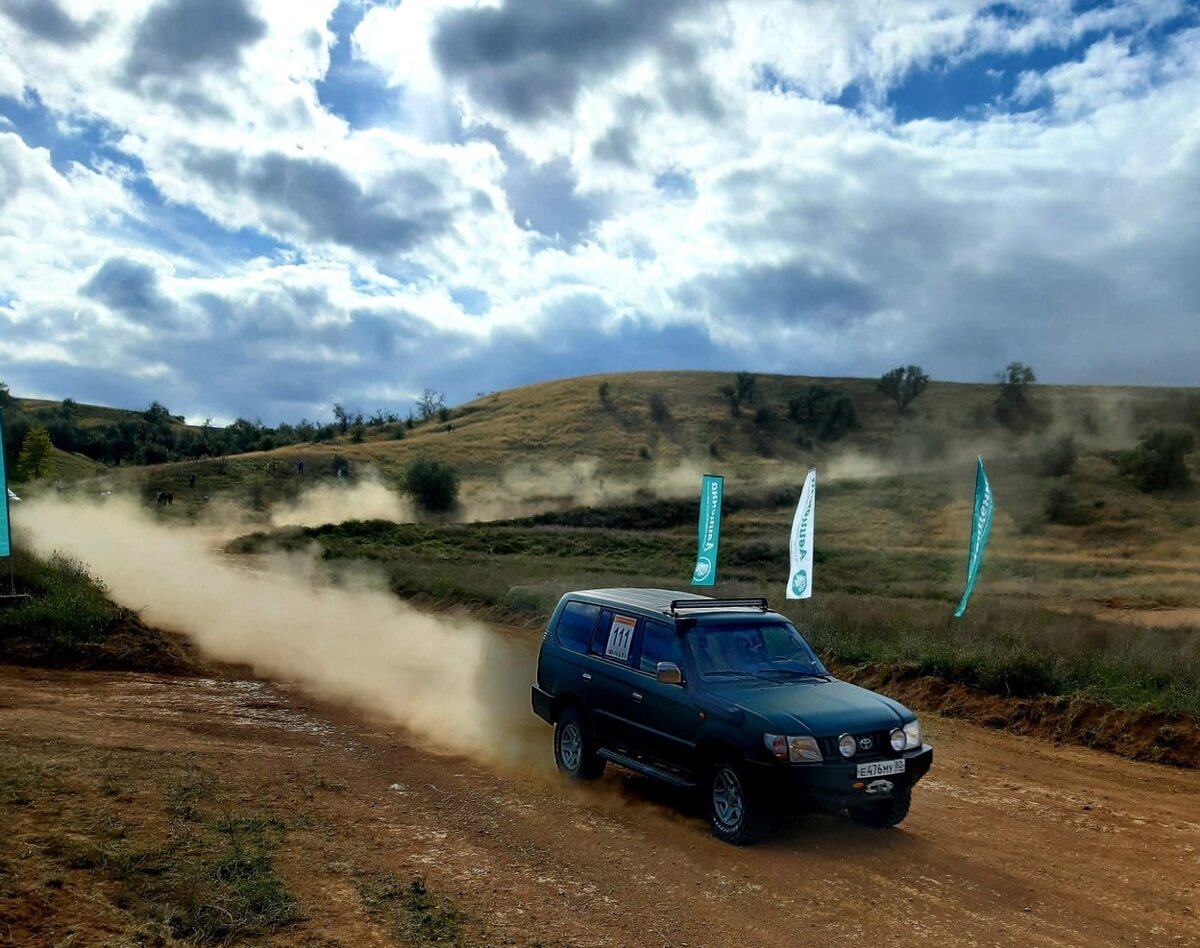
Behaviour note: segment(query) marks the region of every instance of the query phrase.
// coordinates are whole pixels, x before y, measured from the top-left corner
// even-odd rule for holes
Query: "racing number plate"
[[[856,774],[858,779],[893,775],[903,773],[905,769],[906,760],[902,759],[891,760],[862,763],[858,763]]]

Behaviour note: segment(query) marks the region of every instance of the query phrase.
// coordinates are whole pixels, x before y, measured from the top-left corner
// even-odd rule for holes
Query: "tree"
[[[421,420],[426,421],[436,415],[446,407],[445,395],[427,387],[416,401],[417,410]]]
[[[726,385],[721,388],[721,394],[725,396],[730,403],[731,413],[735,416],[740,416],[742,405],[746,403],[753,403],[757,396],[757,377],[747,372],[738,372],[735,377],[735,383],[731,385]]]
[[[350,415],[340,403],[335,403],[333,407],[333,415],[340,435],[345,435],[350,425]]]
[[[918,365],[910,365],[906,367],[898,367],[886,373],[879,379],[878,386],[879,391],[896,402],[902,414],[908,405],[923,393],[929,381],[928,375]]]
[[[1011,362],[1004,371],[997,374],[999,388],[995,405],[996,416],[1003,424],[1011,426],[1033,417],[1035,413],[1028,397],[1028,387],[1036,381],[1033,369],[1018,362]]]
[[[457,504],[459,485],[457,474],[449,465],[438,459],[426,457],[417,457],[405,468],[404,487],[422,509],[433,512],[442,512],[450,510]]]
[[[24,440],[17,463],[17,480],[30,481],[51,475],[54,469],[51,441],[47,429],[41,426],[36,426],[29,431]]]
[[[1180,427],[1150,429],[1141,436],[1138,446],[1131,450],[1122,452],[1118,459],[1118,468],[1123,475],[1132,477],[1139,489],[1147,492],[1185,485],[1191,481],[1185,456],[1194,448],[1194,438],[1190,430]]]
[[[808,435],[827,441],[832,441],[857,426],[857,418],[853,399],[845,392],[839,389],[811,383],[800,394],[789,401],[788,414],[791,419],[805,429]]]
[[[735,381],[738,398],[740,403],[753,403],[757,400],[758,388],[756,376],[750,373],[742,371],[737,373]]]
[[[4,382],[0,382],[0,409],[6,410],[10,408],[14,401],[10,393],[8,385]]]

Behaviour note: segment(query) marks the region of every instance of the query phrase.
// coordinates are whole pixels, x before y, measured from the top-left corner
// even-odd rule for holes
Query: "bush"
[[[772,413],[770,408],[764,405],[757,408],[754,418],[755,425],[764,426],[769,424],[772,419]]]
[[[611,388],[610,382],[606,380],[599,382],[598,389],[598,395],[600,403],[606,407],[608,407]]]
[[[1082,505],[1065,477],[1054,484],[1047,492],[1044,504],[1044,512],[1047,520],[1052,523],[1078,526],[1091,522],[1092,517],[1089,510]]]
[[[1123,475],[1131,477],[1140,490],[1147,492],[1190,484],[1190,476],[1185,457],[1194,447],[1193,433],[1184,428],[1155,428],[1143,434],[1137,447],[1121,453],[1118,457],[1118,468]]]
[[[362,443],[365,437],[366,427],[363,422],[356,422],[351,429],[351,440],[355,443]]]
[[[855,406],[851,397],[840,389],[814,384],[806,387],[799,396],[790,400],[788,411],[789,417],[819,439],[829,441],[835,440],[857,425]]]
[[[669,408],[661,395],[656,392],[651,395],[649,402],[649,406],[651,417],[653,421],[660,424],[668,420],[670,416]]]
[[[1065,477],[1073,471],[1077,457],[1077,452],[1073,435],[1065,434],[1052,446],[1042,453],[1040,457],[1041,471],[1044,476],[1057,477]]]
[[[455,508],[458,499],[459,483],[457,474],[448,464],[435,458],[419,457],[410,462],[405,470],[404,487],[419,506],[429,512],[443,512]]]

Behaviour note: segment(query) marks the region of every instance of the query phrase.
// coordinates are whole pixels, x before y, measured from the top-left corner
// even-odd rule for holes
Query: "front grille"
[[[902,754],[892,750],[890,743],[891,729],[882,731],[862,732],[853,734],[857,742],[865,737],[869,737],[871,741],[871,748],[863,750],[861,744],[852,758],[843,758],[838,749],[838,736],[819,738],[818,742],[823,755],[826,759],[864,761],[896,758]]]

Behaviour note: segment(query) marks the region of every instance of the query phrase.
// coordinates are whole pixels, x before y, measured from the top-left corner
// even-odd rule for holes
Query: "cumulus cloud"
[[[1194,382],[1200,278],[1187,255],[1199,239],[1200,22],[1181,0],[1144,0],[1078,11],[1069,0],[916,0],[902,5],[780,0],[633,3],[628,0],[406,0],[400,4],[321,0],[0,1],[0,230],[0,331],[20,341],[0,352],[0,376],[19,392],[147,401],[171,393],[173,410],[227,418],[241,413],[276,420],[324,411],[332,401],[397,409],[428,384],[458,398],[539,377],[662,366],[873,375],[897,363],[920,362],[937,378],[985,379],[1011,358],[1034,364],[1045,381]],[[355,94],[381,96],[377,107],[341,110],[325,85],[336,43],[342,75],[370,75]]]

